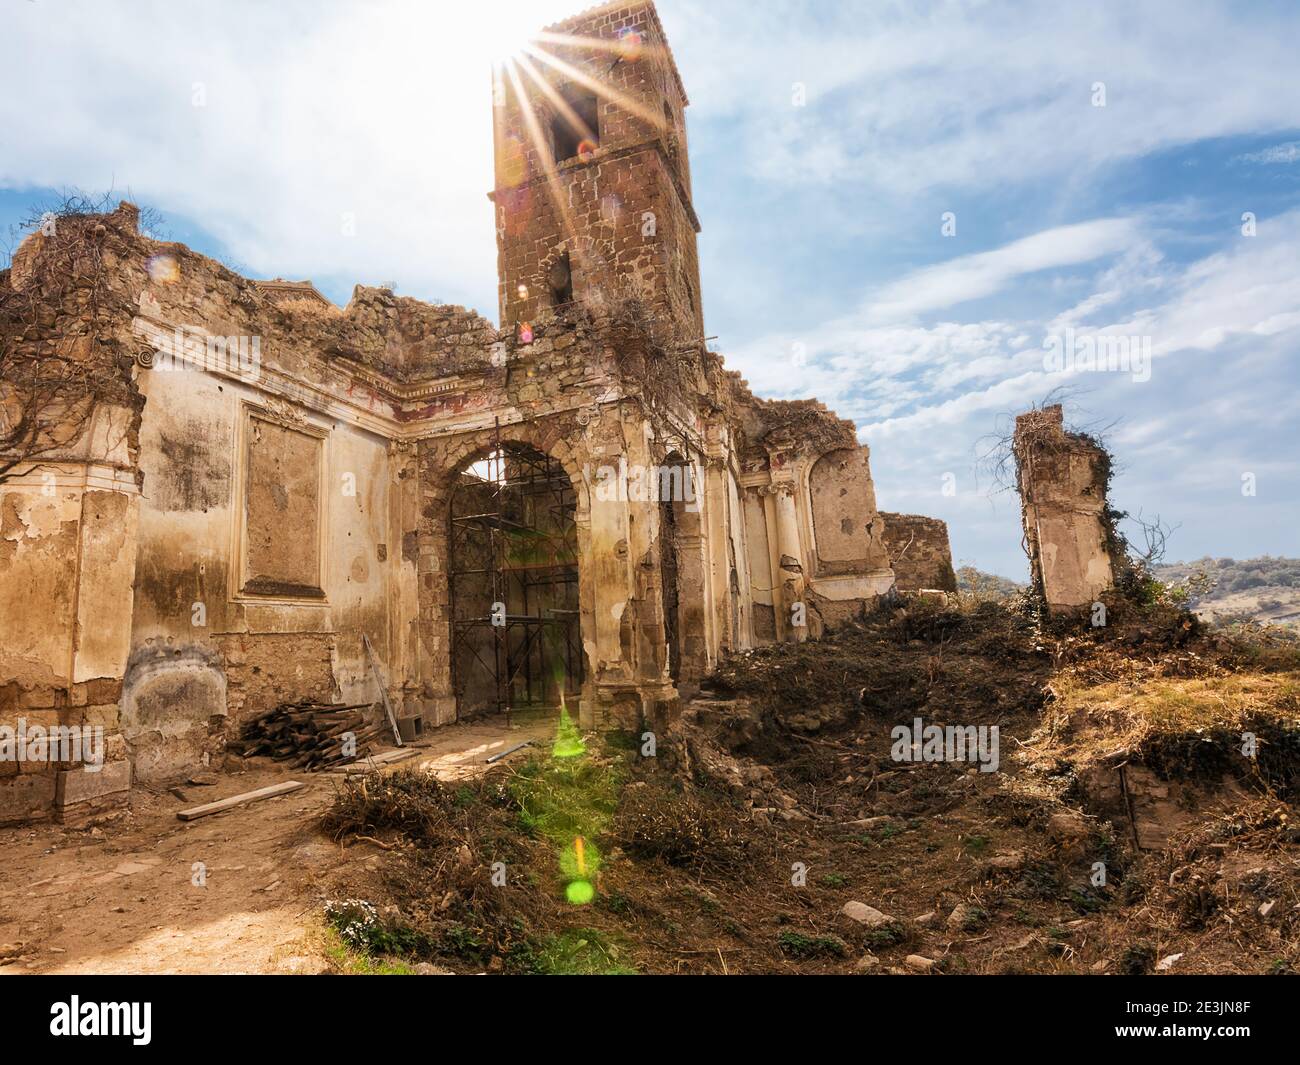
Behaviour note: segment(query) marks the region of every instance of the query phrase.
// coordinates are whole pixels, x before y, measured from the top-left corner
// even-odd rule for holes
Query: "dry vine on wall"
[[[68,456],[89,434],[103,404],[131,405],[130,375],[99,342],[105,323],[122,312],[115,304],[123,298],[111,289],[105,255],[110,232],[101,217],[107,202],[69,196],[51,210],[33,212],[17,230],[27,237],[15,252],[9,269],[0,272],[0,484]]]

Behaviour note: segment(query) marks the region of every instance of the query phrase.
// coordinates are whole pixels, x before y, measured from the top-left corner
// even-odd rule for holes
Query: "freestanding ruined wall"
[[[883,522],[885,546],[896,578],[896,587],[901,591],[917,591],[925,589],[956,591],[957,585],[953,566],[947,524],[941,520],[923,516],[881,512],[879,516]]]
[[[1106,491],[1110,468],[1109,455],[1089,436],[1064,430],[1062,406],[1053,405],[1018,416],[1013,443],[1021,501],[1026,550],[1030,557],[1032,582],[1050,610],[1059,611],[1085,607],[1113,585],[1115,569],[1112,551],[1116,551],[1107,515]]]

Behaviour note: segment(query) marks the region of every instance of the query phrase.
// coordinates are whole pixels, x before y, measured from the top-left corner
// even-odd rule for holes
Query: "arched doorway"
[[[532,708],[577,707],[584,675],[581,636],[575,490],[561,463],[530,446],[514,442],[496,444],[463,465],[454,479],[449,516],[448,581],[452,629],[451,666],[459,720],[488,713],[513,713]]]

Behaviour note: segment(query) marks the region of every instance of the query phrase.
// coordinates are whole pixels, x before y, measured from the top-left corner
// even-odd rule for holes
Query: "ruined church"
[[[161,782],[201,765],[220,766],[243,721],[279,704],[305,698],[361,705],[383,684],[397,716],[423,730],[479,715],[565,705],[585,729],[667,723],[721,656],[775,641],[805,640],[863,613],[897,585],[893,556],[921,587],[951,587],[951,564],[943,524],[898,516],[909,536],[891,540],[854,427],[816,402],[759,399],[708,345],[685,122],[686,92],[652,2],[601,6],[549,29],[551,63],[495,76],[493,208],[498,249],[499,327],[474,312],[360,286],[341,310],[305,282],[250,280],[183,246],[146,237],[130,203],[106,214],[68,214],[29,235],[0,279],[8,310],[0,326],[19,362],[58,353],[100,382],[83,426],[61,436],[56,430],[0,476],[0,726],[102,728],[102,765],[0,761],[0,823],[52,817],[72,822],[122,805],[132,784]],[[26,416],[13,387],[0,392],[10,430]]]

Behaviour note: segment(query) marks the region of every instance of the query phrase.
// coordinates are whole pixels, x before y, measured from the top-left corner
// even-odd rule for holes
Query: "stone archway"
[[[446,569],[449,595],[451,679],[459,720],[489,712],[510,714],[522,710],[577,706],[586,671],[581,640],[577,530],[574,520],[576,492],[561,464],[530,446],[505,441],[472,458],[459,470],[450,500]]]
[[[554,419],[546,422],[534,421],[419,442],[420,516],[417,539],[418,561],[418,616],[417,673],[428,722],[435,725],[456,721],[459,708],[453,672],[456,641],[453,590],[450,579],[452,510],[460,475],[469,466],[502,447],[525,449],[552,461],[566,474],[572,495],[572,519],[575,561],[589,558],[590,534],[589,491],[572,441],[580,433],[576,426]],[[594,594],[590,567],[577,563],[577,639],[575,669],[581,676],[581,706],[588,711],[591,705],[593,674],[590,651]]]

